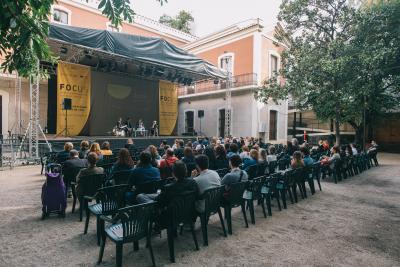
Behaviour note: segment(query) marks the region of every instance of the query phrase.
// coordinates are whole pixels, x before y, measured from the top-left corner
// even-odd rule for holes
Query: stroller
[[[61,165],[52,163],[47,166],[46,176],[46,180],[42,187],[42,192],[41,196],[42,204],[42,221],[52,213],[58,214],[61,217],[65,218],[65,212],[67,204],[66,195],[66,188],[64,183],[61,169]]]

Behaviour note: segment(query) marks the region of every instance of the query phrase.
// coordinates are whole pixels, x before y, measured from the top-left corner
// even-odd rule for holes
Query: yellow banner
[[[178,102],[177,89],[173,83],[165,82],[160,80],[159,85],[159,133],[161,135],[171,135],[173,132],[177,121],[178,113]]]
[[[86,123],[89,115],[90,109],[91,81],[91,72],[90,67],[76,64],[72,64],[60,61],[58,64],[57,75],[57,134],[73,136],[75,135],[79,135]],[[64,103],[65,99],[71,99],[71,110],[64,110]],[[67,134],[65,131],[66,127],[67,122]],[[67,120],[65,119],[67,114]]]

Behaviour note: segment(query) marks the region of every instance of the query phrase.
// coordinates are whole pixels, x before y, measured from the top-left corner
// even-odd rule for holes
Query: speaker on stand
[[[68,125],[68,110],[72,110],[72,99],[70,98],[64,98],[63,101],[62,105],[62,109],[65,110],[65,127],[61,132],[56,135],[56,137],[60,136],[64,133],[65,138],[66,137],[69,136]]]
[[[204,110],[198,110],[198,116],[200,125],[199,134],[200,135],[202,135],[202,127],[201,125],[202,119],[204,116]]]

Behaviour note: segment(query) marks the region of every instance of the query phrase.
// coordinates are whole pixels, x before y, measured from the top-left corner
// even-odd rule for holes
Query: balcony
[[[221,90],[227,89],[227,85],[226,81],[221,81],[216,85],[213,80],[207,80],[198,82],[191,86],[182,86],[178,87],[178,96],[183,96],[201,93],[209,92],[213,92]],[[237,75],[232,77],[232,89],[237,88],[249,86],[257,86],[257,73],[250,73],[248,74]]]

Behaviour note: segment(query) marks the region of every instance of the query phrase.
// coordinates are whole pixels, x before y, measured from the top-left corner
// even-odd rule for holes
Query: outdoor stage
[[[53,151],[57,152],[63,150],[64,142],[72,142],[75,149],[79,149],[80,142],[83,140],[87,140],[92,143],[93,142],[97,142],[101,145],[105,141],[110,142],[112,148],[123,148],[127,141],[130,137],[103,136],[85,136],[63,137],[55,137],[55,135],[48,134],[46,136],[48,141],[51,145]],[[197,138],[194,136],[151,136],[149,137],[134,137],[130,138],[134,141],[134,143],[137,147],[142,148],[146,147],[150,145],[155,145],[158,147],[162,140],[166,140],[169,145],[173,145],[175,139],[182,139],[186,142],[189,140],[194,140]],[[46,151],[45,147],[46,145],[44,139],[40,139],[40,146]]]

